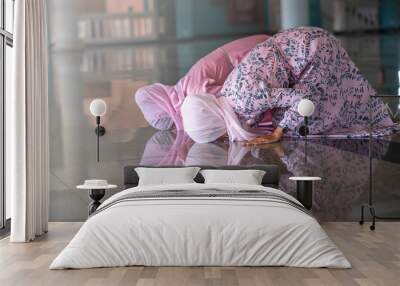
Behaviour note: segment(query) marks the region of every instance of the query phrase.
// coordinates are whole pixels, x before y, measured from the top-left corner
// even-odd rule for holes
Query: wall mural
[[[285,46],[284,41],[279,41],[286,59],[269,48],[267,30],[279,30],[279,1],[256,0],[252,1],[138,0],[105,1],[101,0],[62,0],[49,2],[50,73],[49,77],[51,189],[51,220],[74,221],[86,216],[87,194],[74,191],[77,184],[88,178],[102,178],[121,186],[123,166],[136,164],[157,165],[185,165],[204,164],[227,165],[278,164],[282,172],[282,187],[293,193],[294,185],[286,179],[291,175],[311,173],[325,177],[316,188],[322,191],[316,195],[316,211],[323,217],[342,219],[354,218],[353,208],[365,195],[366,177],[362,177],[368,158],[368,149],[364,139],[347,139],[349,135],[368,136],[364,115],[368,112],[353,112],[365,94],[371,91],[365,79],[381,94],[397,95],[399,80],[399,38],[391,35],[327,38],[338,47],[333,53],[341,59],[341,63],[332,64],[329,74],[320,75],[321,66],[332,60],[332,53],[307,46],[308,55],[316,55],[321,60],[316,68],[307,69],[308,76],[295,78],[288,73],[287,62],[297,71],[311,62],[288,55],[302,47]],[[285,112],[294,106],[282,99],[283,108],[267,108],[260,112],[256,108],[264,102],[254,99],[270,88],[285,88],[296,85],[315,95],[321,95],[321,89],[338,95],[338,82],[350,80],[359,84],[355,90],[345,89],[359,95],[356,102],[341,101],[334,96],[321,106],[317,105],[309,127],[313,131],[321,114],[331,117],[333,109],[341,114],[342,126],[356,118],[364,123],[351,131],[333,126],[335,132],[326,134],[328,138],[315,138],[309,134],[308,164],[304,164],[304,142],[297,133],[305,121],[301,117]],[[255,146],[246,146],[237,142],[230,142],[226,136],[226,123],[207,115],[203,124],[194,124],[200,133],[205,125],[212,130],[206,134],[219,137],[207,144],[196,142],[184,132],[181,107],[188,94],[211,93],[214,97],[194,103],[197,108],[189,108],[190,117],[206,105],[215,107],[215,99],[223,90],[243,129],[230,129],[235,135],[245,137],[250,133],[262,134],[271,133],[283,119],[294,127],[296,138],[284,138],[280,143]],[[400,174],[395,154],[398,147],[395,135],[377,140],[383,147],[376,147],[374,163],[380,179],[378,191],[391,190],[391,178]],[[107,111],[101,121],[107,132],[100,138],[100,163],[96,159],[96,121],[89,109],[90,102],[98,97],[106,101]],[[376,102],[373,106],[377,121],[385,122],[390,114],[382,108],[382,104]],[[393,115],[398,112],[399,98],[384,98]],[[248,102],[235,91],[241,85],[245,93],[256,94]],[[338,176],[345,176],[349,183],[341,189]],[[271,56],[277,59],[266,69],[265,59]],[[331,197],[324,197],[324,189],[335,188]],[[327,13],[331,12],[326,1],[322,1],[321,8]],[[263,86],[258,79],[260,71],[268,82]],[[329,210],[328,205],[331,201],[343,207]],[[238,68],[244,58],[251,50],[253,56]],[[218,113],[229,114],[219,108],[207,108]],[[314,33],[326,33],[315,29],[305,38],[312,38]],[[344,71],[353,64],[361,70]],[[288,98],[286,93],[279,93],[281,99]],[[344,56],[342,46],[352,60]],[[317,97],[316,103],[325,100]]]

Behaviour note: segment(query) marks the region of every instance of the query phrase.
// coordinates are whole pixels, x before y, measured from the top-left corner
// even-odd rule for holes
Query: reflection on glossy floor
[[[294,193],[294,183],[288,180],[288,176],[311,174],[321,176],[324,180],[316,185],[314,212],[320,218],[326,220],[358,220],[360,203],[367,199],[369,171],[368,164],[368,142],[364,140],[313,140],[308,143],[306,163],[304,159],[304,141],[287,139],[277,144],[248,148],[235,144],[230,146],[225,143],[202,145],[195,145],[185,136],[168,132],[158,132],[148,127],[133,99],[134,92],[139,87],[153,82],[174,83],[183,75],[197,59],[224,43],[230,41],[232,37],[218,38],[163,44],[92,46],[64,51],[56,50],[51,51],[50,95],[51,167],[50,220],[55,221],[81,221],[87,217],[88,193],[74,189],[76,185],[89,178],[104,178],[115,184],[122,184],[123,166],[130,164],[167,164],[184,165],[201,163],[208,164],[235,164],[274,163],[280,166],[282,173],[281,187],[289,193]],[[368,35],[341,37],[344,45],[360,69],[380,93],[399,95],[400,57],[399,53],[400,35]],[[374,197],[379,215],[400,216],[400,196],[396,179],[400,176],[400,135],[375,141],[373,167]],[[108,103],[108,111],[102,122],[108,131],[101,139],[101,163],[96,163],[96,138],[94,133],[95,119],[89,114],[88,106],[91,99],[102,97]],[[399,105],[395,99],[394,105]]]

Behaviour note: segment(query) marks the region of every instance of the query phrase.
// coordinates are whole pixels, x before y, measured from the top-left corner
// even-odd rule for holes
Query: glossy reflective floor
[[[361,202],[367,201],[369,176],[373,178],[373,200],[377,207],[378,214],[382,216],[400,216],[400,196],[398,180],[400,176],[400,135],[374,141],[372,150],[374,156],[372,173],[369,172],[368,140],[310,140],[307,145],[307,160],[305,160],[305,145],[303,140],[284,139],[281,143],[250,148],[235,144],[222,143],[201,145],[194,144],[183,134],[160,132],[148,127],[132,98],[138,87],[154,82],[174,83],[185,73],[196,60],[234,37],[218,38],[160,44],[89,46],[66,50],[50,50],[50,90],[51,172],[50,221],[81,221],[86,219],[89,200],[85,191],[79,191],[74,187],[89,178],[103,178],[121,186],[123,181],[123,167],[132,164],[170,165],[213,164],[279,164],[282,173],[281,188],[294,195],[296,185],[287,178],[292,175],[317,175],[324,179],[315,186],[314,212],[321,220],[358,220]],[[375,35],[355,35],[339,37],[362,72],[380,93],[399,95],[400,67],[400,38],[399,34]],[[88,111],[89,102],[98,96],[108,103],[108,111],[102,122],[107,131],[101,139],[101,163],[96,163],[96,137],[94,133],[95,120]],[[398,99],[390,104],[399,105]]]

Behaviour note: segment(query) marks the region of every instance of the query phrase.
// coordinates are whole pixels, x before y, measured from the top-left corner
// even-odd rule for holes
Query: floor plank
[[[82,223],[50,223],[50,230],[48,234],[29,244],[10,244],[7,238],[0,240],[0,285],[4,286],[31,285],[64,285],[68,286],[77,285],[118,285],[155,286],[178,286],[182,285],[205,286],[225,285],[230,286],[301,285],[308,286],[327,285],[384,286],[398,285],[398,273],[400,273],[400,222],[379,222],[376,231],[370,231],[367,225],[361,226],[353,222],[332,222],[321,224],[328,234],[345,254],[352,264],[353,268],[348,270],[334,269],[314,269],[279,267],[135,267],[49,271],[48,266],[58,253],[63,249],[80,227]]]

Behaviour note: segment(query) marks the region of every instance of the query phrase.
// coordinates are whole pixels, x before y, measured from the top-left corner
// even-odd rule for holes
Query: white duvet
[[[264,190],[287,198],[298,203],[294,198],[278,190],[260,186],[221,184],[182,184],[163,186],[139,187],[128,189],[113,196],[104,202],[100,207],[104,209],[87,220],[72,240],[51,264],[49,269],[105,267],[136,265],[157,266],[278,266],[351,268],[350,264],[313,217],[290,205],[260,199],[232,198],[169,198],[126,201],[109,205],[113,201],[133,192],[180,190],[203,190],[207,188],[216,188],[220,190]]]

